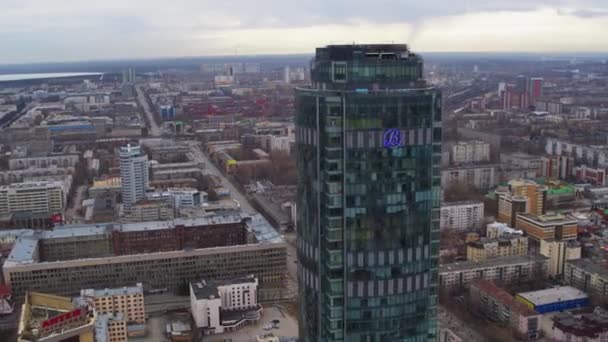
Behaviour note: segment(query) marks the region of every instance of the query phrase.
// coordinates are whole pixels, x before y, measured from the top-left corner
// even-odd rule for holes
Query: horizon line
[[[299,56],[303,57],[308,56],[314,57],[314,52],[309,53],[270,53],[250,54],[234,55],[224,54],[212,55],[172,56],[138,57],[99,59],[66,60],[50,61],[28,62],[12,62],[6,63],[0,62],[0,67],[39,65],[68,64],[71,63],[91,63],[114,62],[145,61],[175,60],[184,59],[224,58],[229,59],[260,57],[278,57]],[[592,55],[600,55],[605,54],[608,59],[608,51],[430,51],[418,50],[413,52],[420,55],[429,54],[480,55],[486,55],[490,54],[499,55],[528,55],[532,56],[547,55],[547,56],[556,55],[578,57],[573,55],[581,55],[586,58]]]

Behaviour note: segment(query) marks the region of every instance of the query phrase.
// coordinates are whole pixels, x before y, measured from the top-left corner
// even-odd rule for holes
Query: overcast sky
[[[16,63],[156,57],[250,54],[312,53],[315,47],[333,43],[406,42],[416,51],[599,52],[608,51],[608,0],[298,0],[137,0],[0,0],[0,63]]]

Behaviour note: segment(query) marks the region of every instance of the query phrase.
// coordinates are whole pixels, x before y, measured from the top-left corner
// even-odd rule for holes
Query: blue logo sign
[[[385,131],[384,136],[384,147],[389,148],[393,148],[398,147],[402,145],[403,139],[401,131],[397,129],[393,128]]]

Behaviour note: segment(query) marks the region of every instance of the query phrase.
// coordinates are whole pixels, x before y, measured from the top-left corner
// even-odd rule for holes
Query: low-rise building
[[[528,238],[518,234],[504,234],[498,238],[482,238],[476,241],[471,242],[467,244],[467,260],[474,261],[479,261],[491,258],[511,256],[520,256],[528,254]]]
[[[175,219],[175,210],[171,205],[164,201],[152,200],[141,200],[134,204],[127,210],[125,210],[122,216],[121,221],[125,223],[145,222],[154,221],[163,221]]]
[[[541,215],[536,215],[524,213],[518,213],[517,215],[516,228],[524,231],[527,235],[529,237],[535,241],[540,242],[540,240],[556,240],[561,241],[572,240],[576,240],[578,232],[577,222],[561,214],[556,213]]]
[[[498,238],[505,234],[512,235],[512,234],[523,235],[522,231],[511,228],[507,224],[498,222],[494,222],[486,225],[486,236],[489,238]]]
[[[476,279],[471,284],[469,290],[469,298],[474,308],[482,313],[491,320],[504,323],[513,328],[515,337],[526,340],[539,338],[541,330],[541,321],[542,315],[528,306],[518,301],[510,294],[498,286],[492,281],[484,279]]]
[[[25,296],[21,311],[17,336],[17,342],[69,341],[88,342],[96,340],[97,335],[99,335],[98,340],[104,340],[101,338],[107,338],[107,330],[96,331],[95,326],[97,318],[96,313],[87,307],[75,306],[69,298],[33,292],[28,292]]]
[[[467,287],[474,279],[481,278],[491,280],[499,280],[508,283],[519,281],[527,281],[535,278],[545,276],[547,268],[547,258],[543,256],[513,256],[511,257],[495,258],[483,260],[478,262],[471,261],[451,263],[440,265],[439,270],[439,287],[446,289],[455,289]]]
[[[220,282],[214,281],[205,281],[195,282],[190,284],[190,295],[191,309],[195,324],[202,331],[203,335],[212,335],[237,330],[244,325],[257,322],[261,318],[262,307],[258,304],[257,297],[258,280],[253,276],[249,276]]]
[[[513,153],[501,153],[500,156],[501,163],[507,168],[526,169],[540,171],[542,163],[541,157],[521,152],[517,152]]]
[[[559,313],[553,317],[553,324],[550,337],[552,341],[570,341],[601,342],[608,340],[608,312],[597,307],[592,313],[588,313],[575,315],[570,312]]]
[[[469,201],[462,202],[446,202],[441,205],[440,229],[461,230],[469,230],[480,229],[483,223],[484,215],[484,206],[483,202]]]
[[[145,318],[144,293],[142,283],[138,283],[134,286],[128,286],[119,288],[105,289],[89,289],[81,290],[80,294],[82,298],[89,302],[98,314],[103,315],[112,315],[117,313],[121,313],[127,323],[145,324]]]
[[[584,307],[590,304],[588,296],[582,291],[576,288],[568,286],[558,286],[556,287],[535,291],[519,293],[515,296],[517,300],[538,312],[542,314],[547,313],[567,310]]]
[[[595,168],[589,167],[585,165],[580,166],[574,167],[573,172],[577,180],[580,182],[590,183],[597,186],[606,186],[606,168]]]

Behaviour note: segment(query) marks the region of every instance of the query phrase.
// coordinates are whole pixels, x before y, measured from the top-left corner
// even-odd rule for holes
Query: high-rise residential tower
[[[317,49],[311,72],[312,87],[297,89],[296,139],[298,150],[298,274],[300,297],[300,339],[306,342],[324,341],[373,342],[396,341],[436,341],[436,293],[440,214],[441,92],[423,80],[423,60],[404,45],[336,45]]]
[[[147,155],[143,154],[140,146],[129,144],[120,148],[119,156],[120,158],[120,168],[122,191],[122,199],[125,209],[129,209],[134,204],[138,201],[146,198],[146,191],[148,187],[149,178],[148,159]]]

